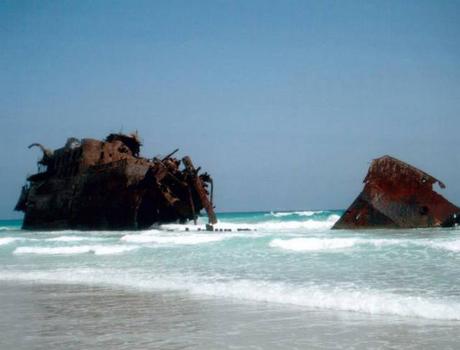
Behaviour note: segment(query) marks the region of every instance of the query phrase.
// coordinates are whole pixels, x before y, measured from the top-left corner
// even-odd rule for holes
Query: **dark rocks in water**
[[[389,156],[385,156],[373,160],[364,181],[365,185],[361,193],[332,228],[337,229],[400,228],[415,228],[449,226],[456,226],[460,220],[460,208],[451,203],[433,190],[433,184],[438,183],[441,188],[446,188],[443,183],[430,175],[408,164]]]
[[[69,139],[64,147],[53,151],[45,148],[40,144],[31,144],[42,149],[43,157],[38,163],[39,172],[28,177],[29,184],[24,186],[15,209],[25,213],[23,228],[28,229],[144,229],[154,224],[195,220],[202,209],[206,210],[211,224],[216,223],[212,200],[213,185],[212,178],[206,173],[200,174],[188,156],[180,160],[172,157],[178,150],[162,158],[147,159],[139,156],[141,144],[137,133],[129,135],[121,134],[111,134],[103,141],[92,139]],[[207,189],[211,185],[210,194]]]

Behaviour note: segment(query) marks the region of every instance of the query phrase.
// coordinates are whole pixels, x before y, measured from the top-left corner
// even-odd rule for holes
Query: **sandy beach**
[[[396,348],[413,349],[457,349],[460,342],[457,322],[446,323],[429,320],[413,320],[395,317],[389,325],[388,317],[322,311],[315,311],[283,305],[269,305],[262,303],[249,303],[227,302],[217,299],[194,299],[177,292],[167,293],[137,293],[125,290],[79,285],[43,284],[2,282],[0,289],[1,305],[0,309],[1,349],[168,349],[392,349]]]

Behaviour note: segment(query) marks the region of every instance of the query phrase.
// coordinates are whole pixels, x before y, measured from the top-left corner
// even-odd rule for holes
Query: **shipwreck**
[[[37,143],[31,144],[29,148],[36,146],[41,149],[43,156],[38,162],[38,172],[27,178],[28,183],[23,187],[15,210],[24,211],[23,229],[93,229],[101,230],[144,229],[156,224],[175,222],[185,223],[189,220],[196,220],[201,210],[206,209],[210,226],[217,222],[213,204],[213,182],[211,176],[206,173],[200,174],[200,168],[195,168],[190,157],[186,156],[180,160],[173,157],[177,150],[163,157],[157,157],[150,159],[140,156],[141,143],[137,132],[129,135],[118,133],[108,135],[105,140],[69,138],[64,147],[52,151]]]
[[[437,184],[442,188],[446,188],[442,182],[430,175],[408,164],[389,156],[384,156],[373,160],[366,176],[363,181],[365,185],[363,190],[332,228],[337,229],[400,228],[448,227],[455,226],[460,222],[460,209],[433,190],[433,185]]]

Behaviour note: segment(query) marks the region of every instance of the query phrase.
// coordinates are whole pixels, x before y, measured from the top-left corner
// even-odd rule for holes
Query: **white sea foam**
[[[299,216],[305,216],[309,217],[314,215],[316,214],[320,214],[324,211],[302,211],[282,212],[275,212],[273,211],[268,214],[266,214],[267,216],[280,217]]]
[[[16,227],[0,226],[0,231],[11,231],[18,230],[20,229]]]
[[[323,213],[323,211],[298,211],[294,212],[296,215],[301,216],[312,216],[314,215]]]
[[[59,236],[57,237],[44,239],[47,241],[65,242],[69,242],[88,241],[97,241],[104,240],[104,238],[100,237],[80,236]]]
[[[330,250],[334,250],[348,248],[352,247],[360,241],[358,239],[350,238],[335,238],[331,239],[325,238],[295,238],[291,239],[275,239],[270,242],[270,247],[279,248],[287,250],[298,251],[309,251]]]
[[[126,234],[137,232],[139,231],[128,230],[124,231],[102,231],[94,230],[90,231],[78,230],[63,230],[47,231],[45,230],[41,231],[33,231],[34,236],[56,238],[60,236],[69,236],[92,237],[100,239],[105,238]]]
[[[409,243],[410,245],[410,240],[408,239],[396,239],[398,238],[390,239],[376,239],[371,238],[367,239],[362,239],[359,244],[368,244],[377,247],[395,246],[406,247]]]
[[[22,240],[22,238],[18,237],[1,237],[0,240],[0,246],[2,245],[6,245],[14,242],[20,240]]]
[[[414,295],[404,295],[377,290],[319,286],[315,285],[296,285],[278,282],[255,280],[214,280],[198,278],[191,276],[167,276],[137,274],[133,272],[112,270],[70,269],[68,270],[17,272],[6,271],[0,272],[0,280],[13,280],[41,282],[56,282],[107,285],[151,291],[180,291],[187,292],[192,295],[271,303],[296,305],[310,308],[357,312],[369,314],[393,315],[398,316],[445,320],[460,320],[460,303],[459,299],[439,298],[431,298]]]
[[[232,232],[238,232],[238,230],[244,230],[268,232],[304,231],[309,230],[327,229],[331,228],[340,217],[340,216],[333,214],[324,219],[309,219],[290,221],[267,221],[244,223],[238,222],[219,221],[214,227],[220,230],[228,230]],[[197,225],[189,224],[185,225],[175,224],[171,224],[161,225],[160,228],[163,231],[172,231],[176,232],[193,231],[205,231],[205,224],[198,223]],[[313,215],[317,212],[306,212],[298,212],[298,215],[307,217]],[[292,215],[292,213],[275,213],[281,216],[285,215]]]
[[[443,241],[439,241],[431,240],[424,243],[428,246],[432,248],[455,252],[460,252],[460,240]]]
[[[243,280],[219,283],[207,283],[189,286],[191,293],[268,302],[297,305],[315,308],[360,312],[372,314],[386,314],[437,319],[460,320],[460,302],[442,301],[414,296],[406,296],[372,290],[350,290],[339,288],[327,288],[314,286],[300,287],[279,283],[252,281]]]
[[[273,212],[273,211],[268,214],[266,214],[267,216],[280,217],[284,217],[293,215],[293,213],[291,212]]]
[[[274,239],[269,244],[270,247],[299,252],[306,251],[317,251],[338,250],[352,248],[360,246],[372,246],[377,248],[389,246],[394,246],[405,247],[412,242],[406,239],[390,239],[354,238],[350,237],[344,238],[332,238],[298,237],[300,238],[284,239]]]
[[[237,223],[219,222],[216,226],[217,228],[230,230],[233,232],[243,229],[248,229],[252,231],[271,232],[301,232],[313,230],[322,230],[331,228],[335,222],[340,218],[336,215],[330,215],[326,220],[317,220],[313,219],[292,221],[266,221],[255,223]]]
[[[339,219],[339,215],[330,215],[327,219],[323,220],[318,220],[310,219],[312,220],[292,221],[270,222],[264,222],[253,224],[253,227],[258,230],[276,231],[297,230],[327,229],[333,226],[334,223]]]
[[[49,255],[70,255],[77,254],[92,253],[96,255],[106,255],[119,254],[127,252],[134,250],[138,248],[137,246],[109,245],[106,246],[102,245],[83,245],[81,246],[75,246],[53,247],[19,247],[15,249],[14,254],[26,254]]]
[[[188,230],[195,231],[199,229],[204,231],[207,221],[208,220],[204,220],[202,217],[198,217],[196,225],[192,222],[188,222],[187,224],[163,224],[156,226],[152,229],[149,231],[156,231],[156,229],[158,229],[162,231],[171,231],[180,232]]]
[[[191,245],[207,243],[215,242],[223,240],[229,237],[222,235],[200,234],[179,235],[181,236],[173,235],[169,236],[151,235],[142,234],[138,235],[126,235],[121,238],[121,240],[129,242],[144,243],[154,243],[172,245]]]

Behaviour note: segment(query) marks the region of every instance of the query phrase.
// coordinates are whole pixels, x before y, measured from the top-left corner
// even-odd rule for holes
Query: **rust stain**
[[[333,227],[333,229],[387,228],[411,228],[453,226],[460,222],[460,209],[433,190],[433,185],[437,183],[442,188],[446,188],[442,182],[430,175],[410,165],[390,156],[385,156],[373,160],[364,181],[364,189]]]
[[[206,210],[211,225],[217,221],[207,187],[213,180],[208,173],[200,174],[189,157],[184,157],[182,161],[173,157],[177,150],[162,158],[149,159],[140,156],[141,143],[137,132],[129,135],[121,134],[111,134],[104,140],[69,138],[65,146],[53,151],[37,143],[29,145],[39,147],[44,155],[38,163],[38,172],[28,177],[28,184],[23,187],[15,209],[25,213],[23,229],[61,229],[65,228],[88,229],[144,229],[154,224],[195,220],[202,209]]]

